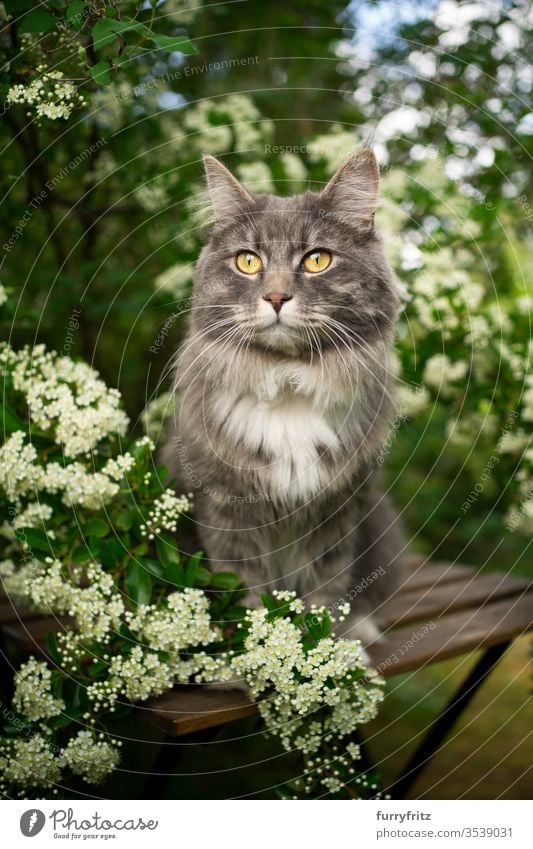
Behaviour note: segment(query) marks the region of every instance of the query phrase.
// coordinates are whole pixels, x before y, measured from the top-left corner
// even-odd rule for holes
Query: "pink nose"
[[[271,292],[263,296],[263,300],[269,301],[276,312],[279,313],[284,303],[293,297],[287,293]]]

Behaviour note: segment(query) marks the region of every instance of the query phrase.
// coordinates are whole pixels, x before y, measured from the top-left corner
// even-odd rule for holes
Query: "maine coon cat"
[[[307,603],[335,607],[350,600],[353,611],[337,632],[370,643],[377,635],[382,606],[398,587],[402,541],[397,522],[379,483],[376,459],[386,435],[392,411],[392,349],[398,305],[397,292],[374,221],[378,190],[378,168],[373,153],[365,148],[351,155],[320,193],[309,191],[291,198],[249,194],[223,164],[209,155],[205,159],[208,189],[215,219],[213,231],[198,260],[188,334],[179,354],[176,376],[177,410],[163,456],[181,491],[193,491],[197,537],[190,545],[203,548],[215,570],[238,571],[249,588],[248,604],[258,604],[261,593],[279,588],[295,590]]]

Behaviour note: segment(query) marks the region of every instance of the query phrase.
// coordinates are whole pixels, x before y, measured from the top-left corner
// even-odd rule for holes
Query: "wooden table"
[[[404,798],[424,767],[434,755],[450,729],[513,640],[533,628],[533,596],[530,583],[526,579],[501,572],[478,573],[472,566],[445,562],[429,562],[419,557],[411,557],[404,585],[389,605],[384,636],[367,650],[372,662],[384,677],[419,669],[436,662],[481,649],[482,654],[444,710],[435,720],[390,791],[393,798]],[[258,713],[258,705],[240,690],[217,690],[206,685],[180,686],[144,705],[152,721],[166,734],[152,775],[150,796],[161,798],[166,778],[172,775],[176,754],[175,738],[215,728]],[[50,630],[58,630],[58,621],[33,612],[16,610],[7,599],[0,603],[1,634],[5,642],[14,644],[26,651],[43,652],[44,635]]]

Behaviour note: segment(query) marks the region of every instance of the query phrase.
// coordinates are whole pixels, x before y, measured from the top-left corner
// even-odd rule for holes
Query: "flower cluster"
[[[43,65],[36,67],[40,75],[28,84],[16,84],[9,89],[7,96],[8,105],[23,104],[31,107],[38,119],[45,117],[53,120],[62,119],[68,119],[75,108],[82,105],[86,102],[72,82],[65,80],[64,75],[61,71],[47,69]],[[27,115],[32,115],[30,110]]]
[[[52,673],[45,663],[39,662],[32,656],[27,662],[20,667],[14,678],[15,690],[13,701],[13,705],[23,716],[32,721],[53,717],[65,709],[65,704],[62,699],[53,697],[51,690]]]
[[[59,757],[59,763],[61,767],[69,767],[74,774],[82,776],[87,782],[97,784],[102,782],[118,765],[120,758],[118,749],[122,743],[112,738],[107,742],[102,732],[96,740],[94,732],[83,730],[69,740],[68,744],[62,751]]]
[[[36,734],[29,739],[17,738],[3,741],[0,759],[0,770],[1,776],[0,787],[5,793],[6,785],[27,787],[52,788],[59,782],[61,775],[61,768],[54,750],[45,736],[41,734]]]
[[[127,452],[97,464],[99,447],[103,442],[125,434],[129,419],[121,408],[121,398],[117,390],[107,388],[96,372],[87,365],[47,351],[40,345],[16,352],[7,344],[0,346],[0,361],[10,379],[15,400],[33,433],[51,441],[51,450],[44,453],[44,462],[38,455],[37,449],[23,429],[25,422],[20,418],[20,429],[11,433],[0,448],[0,485],[17,507],[17,517],[13,527],[38,526],[50,517],[50,505],[40,501],[41,494],[60,494],[65,505],[97,510],[119,492],[119,483],[135,464],[133,456]],[[62,454],[62,461],[46,458],[57,453]],[[86,461],[89,455],[93,461],[89,468]],[[24,505],[20,499],[29,499]]]
[[[25,348],[17,353],[5,345],[2,361],[10,368],[14,389],[24,395],[30,419],[34,425],[44,431],[51,431],[55,440],[62,448],[66,457],[72,458],[81,454],[88,455],[103,438],[113,434],[124,435],[129,419],[120,407],[120,395],[117,390],[108,388],[94,369],[82,362],[75,362],[71,358],[58,356],[53,352],[46,351],[43,345],[37,345],[33,349]]]
[[[141,525],[141,533],[149,539],[153,540],[155,536],[160,534],[164,531],[169,531],[175,533],[177,529],[177,523],[180,516],[191,509],[191,502],[190,497],[182,495],[180,496],[176,495],[175,491],[169,488],[154,502],[153,506],[148,515],[146,523]]]
[[[198,646],[207,646],[220,639],[220,632],[213,628],[210,617],[208,599],[203,591],[192,588],[186,588],[181,591],[171,593],[167,596],[165,606],[150,605],[141,607],[134,613],[127,614],[126,619],[130,628],[150,649],[168,652],[179,652],[189,647]]]
[[[246,632],[243,653],[233,657],[231,664],[235,673],[246,680],[254,697],[260,699],[259,710],[269,732],[277,736],[287,751],[298,750],[304,755],[305,769],[300,789],[312,794],[318,783],[330,793],[341,792],[343,785],[340,767],[348,767],[347,755],[339,750],[338,741],[354,732],[357,726],[374,718],[383,696],[381,679],[363,661],[360,643],[321,635],[309,642],[302,636],[301,603],[294,593],[278,593],[275,601],[285,603],[280,615],[264,608],[248,611],[244,625]],[[331,747],[331,757],[319,769],[314,760],[325,745]],[[318,621],[326,615],[322,608],[311,611],[312,620]],[[359,753],[351,750],[352,759]]]

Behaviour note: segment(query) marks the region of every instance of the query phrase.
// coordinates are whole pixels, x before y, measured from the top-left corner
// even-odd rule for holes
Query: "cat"
[[[162,456],[180,491],[193,491],[197,538],[188,547],[204,549],[213,569],[240,573],[248,589],[247,606],[259,605],[261,594],[276,589],[294,590],[309,605],[324,605],[336,613],[347,600],[352,610],[335,632],[368,645],[378,638],[385,604],[399,586],[404,543],[398,521],[380,484],[377,459],[393,415],[393,345],[399,302],[397,287],[373,220],[378,197],[379,170],[372,150],[362,149],[351,155],[321,192],[310,191],[291,197],[250,194],[221,162],[206,154],[204,161],[215,226],[197,264],[188,334],[179,353],[176,374],[176,411]]]

